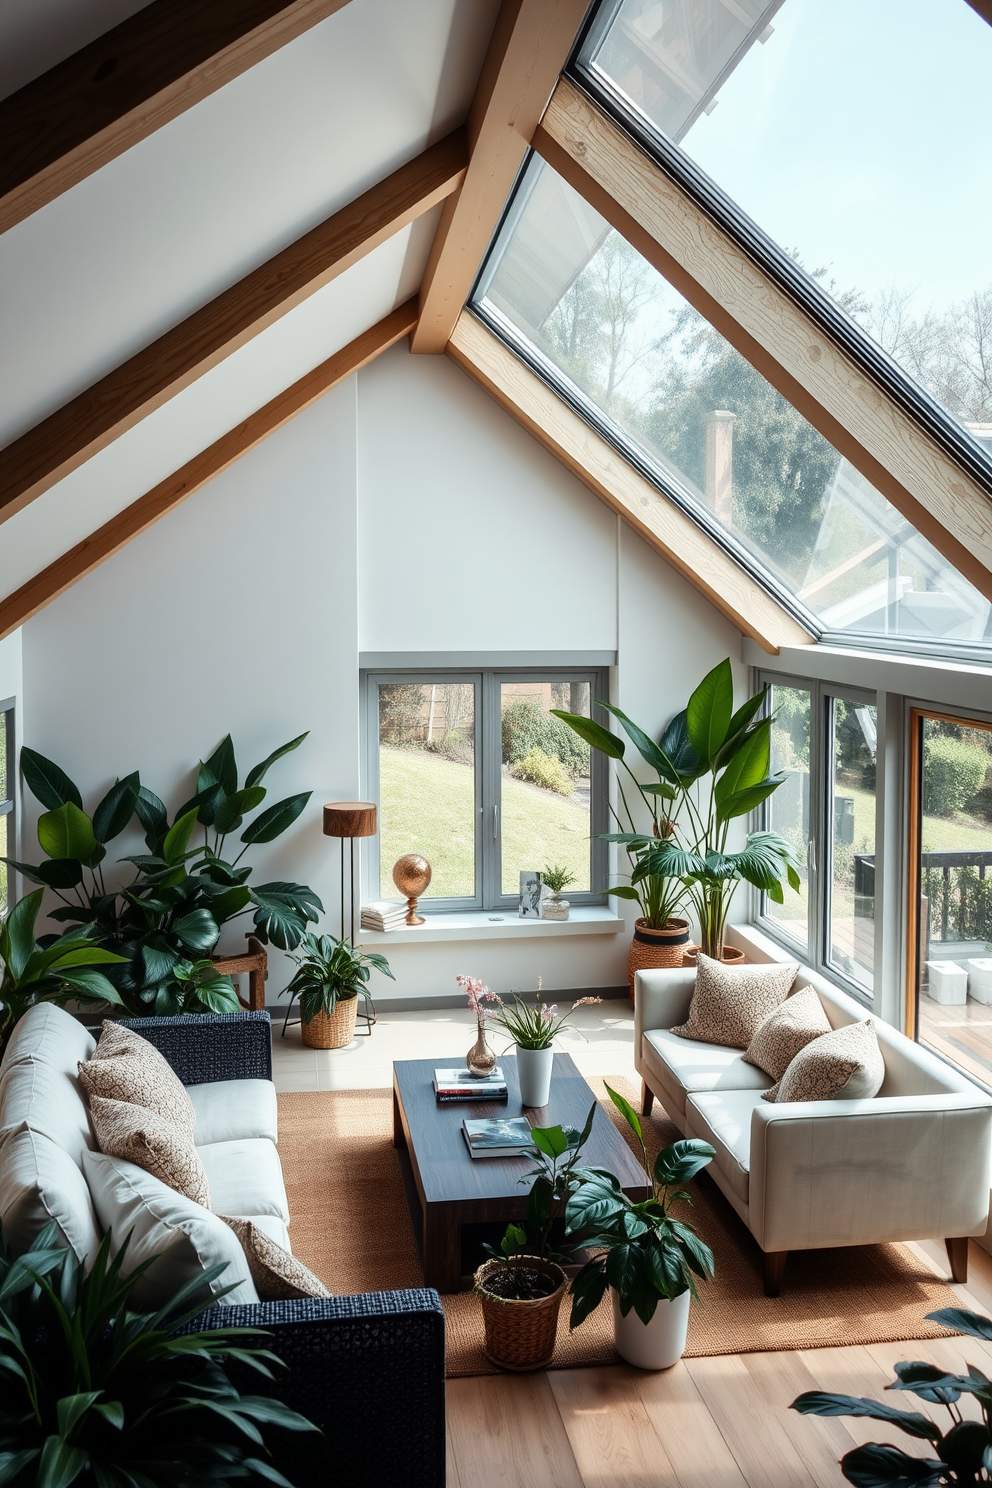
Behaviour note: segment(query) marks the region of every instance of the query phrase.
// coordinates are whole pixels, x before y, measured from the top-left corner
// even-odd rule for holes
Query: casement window
[[[391,869],[399,856],[420,852],[431,864],[433,880],[419,904],[422,911],[516,908],[521,872],[562,866],[575,878],[563,894],[574,904],[604,903],[607,878],[607,847],[596,835],[607,830],[607,772],[604,757],[590,751],[551,709],[590,716],[598,699],[609,696],[606,668],[577,669],[367,671],[365,675],[366,787],[380,809],[379,833],[367,852],[365,894],[372,898],[396,899]]]
[[[15,779],[14,724],[14,703],[12,699],[0,702],[0,859],[15,853],[14,826],[14,783]],[[0,861],[0,917],[6,914],[8,908],[9,882],[9,872],[7,863]]]

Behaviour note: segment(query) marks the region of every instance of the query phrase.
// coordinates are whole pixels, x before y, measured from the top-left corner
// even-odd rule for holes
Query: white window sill
[[[619,934],[626,929],[625,921],[609,906],[572,906],[568,921],[521,919],[513,910],[471,911],[426,915],[423,926],[408,926],[385,932],[361,930],[358,936],[361,942],[368,945],[445,941],[526,938],[545,938],[550,936]]]

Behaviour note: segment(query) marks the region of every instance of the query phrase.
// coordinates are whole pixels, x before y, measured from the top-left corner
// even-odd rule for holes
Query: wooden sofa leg
[[[641,1114],[646,1117],[650,1116],[652,1111],[654,1100],[654,1092],[651,1090],[646,1081],[642,1080],[641,1109]]]
[[[952,1279],[955,1283],[966,1284],[968,1271],[968,1237],[963,1237],[945,1239],[945,1246],[948,1258]]]
[[[774,1298],[779,1297],[788,1251],[764,1252],[764,1295]]]

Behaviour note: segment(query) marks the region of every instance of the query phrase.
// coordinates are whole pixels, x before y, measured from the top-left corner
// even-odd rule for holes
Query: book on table
[[[490,1118],[464,1119],[462,1123],[462,1130],[471,1158],[476,1159],[515,1156],[533,1156],[535,1152],[531,1127],[525,1117],[498,1117]]]
[[[465,1067],[436,1068],[434,1072],[433,1085],[436,1097],[440,1104],[458,1101],[504,1101],[509,1098],[505,1079],[498,1065],[486,1076],[482,1077],[473,1076]]]

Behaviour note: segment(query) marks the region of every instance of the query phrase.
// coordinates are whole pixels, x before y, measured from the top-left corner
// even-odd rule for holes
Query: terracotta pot
[[[635,920],[635,929],[628,956],[628,981],[631,1000],[634,994],[634,976],[637,971],[658,968],[677,968],[683,964],[683,952],[689,941],[689,922],[679,918],[670,918],[665,927],[658,929],[649,928],[643,917]]]
[[[744,952],[735,947],[724,946],[720,958],[725,964],[743,962],[746,958]],[[683,954],[683,959],[681,964],[687,967],[695,967],[697,963],[697,956],[702,947],[696,945],[685,947]]]
[[[482,1308],[485,1330],[484,1353],[489,1360],[501,1368],[517,1372],[527,1372],[547,1367],[552,1362],[559,1312],[568,1279],[559,1265],[522,1255],[509,1262],[494,1258],[484,1263],[475,1273],[475,1288]],[[515,1264],[541,1272],[558,1283],[555,1290],[546,1297],[531,1301],[519,1301],[500,1298],[484,1290],[486,1278],[509,1264]]]
[[[302,1039],[305,1046],[321,1049],[333,1049],[345,1047],[354,1040],[358,1000],[356,996],[348,999],[339,999],[332,1013],[319,1013],[310,1020],[302,1020]]]

